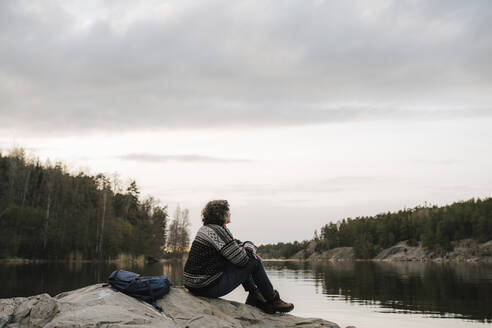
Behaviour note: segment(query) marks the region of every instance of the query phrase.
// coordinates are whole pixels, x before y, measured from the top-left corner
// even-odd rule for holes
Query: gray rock
[[[251,306],[221,299],[211,299],[193,296],[182,288],[172,288],[169,294],[157,302],[164,309],[164,313],[159,313],[150,305],[118,292],[101,284],[97,284],[73,291],[63,293],[53,297],[46,294],[24,298],[0,299],[0,328],[21,327],[44,327],[48,328],[63,327],[170,327],[228,327],[232,328],[255,327],[303,327],[308,328],[323,327],[340,328],[336,324],[320,319],[302,318],[286,314],[268,315]]]
[[[429,255],[421,245],[416,246],[412,246],[408,245],[407,241],[403,241],[393,246],[383,250],[378,254],[376,255],[375,260],[398,261],[424,261],[429,258]]]
[[[7,327],[43,327],[54,318],[59,311],[57,302],[47,294],[42,294],[26,298],[15,298],[3,300],[0,300],[0,328]]]
[[[338,247],[322,252],[321,254],[317,253],[313,253],[309,258],[309,260],[316,261],[350,261],[354,259],[354,254],[353,247]]]
[[[469,239],[464,239],[452,242],[453,250],[443,254],[435,254],[434,252],[426,250],[422,245],[414,246],[409,246],[406,241],[401,242],[389,248],[383,250],[374,258],[375,260],[392,261],[424,261],[447,262],[492,262],[492,241],[487,242],[479,245],[475,240]]]
[[[317,261],[349,261],[354,260],[354,253],[352,247],[339,247],[335,248],[319,253],[315,251],[316,243],[315,241],[311,241],[307,246],[306,250],[301,250],[289,258],[292,259],[302,260]],[[306,254],[309,254],[308,258],[304,258]]]

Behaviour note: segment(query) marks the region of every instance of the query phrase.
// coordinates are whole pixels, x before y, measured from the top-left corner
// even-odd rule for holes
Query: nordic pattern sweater
[[[227,261],[239,266],[243,267],[247,265],[249,261],[248,253],[256,253],[256,247],[250,242],[245,242],[243,248],[239,245],[237,240],[234,239],[230,231],[225,227],[212,224],[202,226],[199,230],[192,244],[184,270],[184,277],[183,282],[186,288],[205,288],[211,286],[216,282],[222,274]]]

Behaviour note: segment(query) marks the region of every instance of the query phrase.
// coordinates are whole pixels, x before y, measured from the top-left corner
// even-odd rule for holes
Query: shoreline
[[[398,262],[403,263],[413,262],[430,263],[454,263],[479,264],[483,264],[492,263],[492,259],[486,258],[477,260],[473,259],[462,260],[450,259],[422,259],[424,260],[408,259],[405,260],[401,259],[294,259],[291,258],[287,259],[263,259],[264,262],[307,262],[311,263],[330,262],[330,263],[337,262],[389,262],[394,263]]]
[[[444,259],[440,258],[436,259],[310,259],[286,258],[288,259],[276,258],[264,258],[263,262],[304,262],[315,263],[328,262],[332,263],[337,262],[393,262],[391,263],[399,262],[403,263],[408,262],[435,263],[452,263],[481,264],[492,263],[492,259],[488,258],[478,259]],[[106,264],[113,263],[139,263],[134,261],[104,260],[81,260],[73,261],[63,260],[29,259],[9,258],[7,259],[0,259],[0,264],[32,264],[55,263],[77,264],[94,263],[102,263]],[[157,263],[163,263],[177,261],[183,261],[179,259],[160,259]]]
[[[308,245],[306,249],[300,251],[289,258],[268,258],[264,255],[263,261],[272,262],[290,261],[294,262],[298,261],[315,262],[362,261],[389,262],[422,262],[445,263],[492,263],[492,240],[482,243],[469,239],[458,240],[453,242],[454,245],[453,250],[445,253],[437,253],[425,249],[422,245],[412,246],[406,241],[399,242],[391,247],[381,250],[375,257],[368,259],[362,259],[354,258],[354,252],[353,247],[340,247],[327,250],[320,253],[314,251],[316,243],[312,242]],[[64,259],[38,259],[18,258],[14,257],[10,258],[0,258],[0,263],[11,264],[72,263],[132,263],[142,265],[149,263],[163,263],[175,261],[182,261],[186,259],[187,253],[180,258],[154,258],[150,262],[148,257],[143,255],[137,256],[125,254],[121,254],[115,258],[109,259],[85,259],[75,256]],[[305,251],[309,252],[310,256],[306,258],[304,257]]]
[[[424,248],[421,244],[417,245],[409,245],[407,241],[403,241],[383,250],[379,251],[376,256],[366,259],[355,258],[354,247],[340,247],[334,248],[320,252],[315,252],[316,242],[312,241],[305,249],[301,250],[286,260],[296,260],[314,262],[327,261],[331,262],[344,261],[367,261],[390,262],[422,262],[445,263],[492,263],[492,240],[483,243],[479,243],[470,239],[462,239],[464,240],[453,241],[453,250],[445,252],[437,252]],[[267,259],[273,261],[278,261],[281,259]],[[311,255],[305,257],[306,252]]]
[[[0,264],[31,264],[54,263],[65,263],[69,264],[90,263],[132,263],[143,264],[147,263],[146,261],[126,259],[112,259],[108,260],[90,259],[79,259],[75,260],[65,259],[39,259],[17,258],[0,258]],[[182,259],[158,259],[160,260],[154,263],[163,263],[171,261],[182,261]]]

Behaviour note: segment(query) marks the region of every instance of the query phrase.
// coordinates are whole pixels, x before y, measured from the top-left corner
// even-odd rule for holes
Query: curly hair
[[[209,224],[213,224],[222,225],[226,223],[226,216],[228,211],[230,210],[228,200],[213,200],[208,202],[202,211],[202,221],[204,225]]]

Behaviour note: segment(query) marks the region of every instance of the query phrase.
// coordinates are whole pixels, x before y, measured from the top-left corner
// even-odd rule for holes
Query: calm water
[[[373,262],[347,262],[316,264],[301,262],[265,262],[267,271],[275,287],[281,292],[282,298],[294,302],[296,307],[293,314],[308,317],[320,317],[337,323],[342,327],[354,325],[360,328],[373,328],[385,326],[402,328],[409,327],[492,327],[492,264],[387,263]],[[98,282],[103,282],[112,271],[118,268],[117,264],[76,263],[78,264],[45,263],[41,264],[0,264],[0,278],[4,283],[0,284],[0,298],[32,295],[46,292],[52,295]],[[120,268],[138,272],[147,275],[157,275],[168,274],[175,285],[182,285],[183,262],[167,262],[143,266],[129,265]],[[247,296],[241,287],[224,298],[243,302]]]

